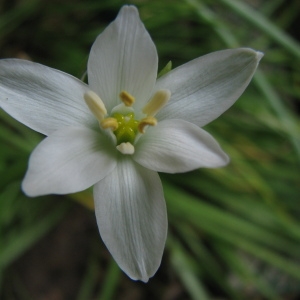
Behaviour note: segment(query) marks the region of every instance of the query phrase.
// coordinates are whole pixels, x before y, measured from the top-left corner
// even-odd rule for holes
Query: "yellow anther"
[[[150,101],[146,104],[142,110],[142,112],[148,116],[155,116],[169,100],[171,96],[171,92],[170,91],[165,89],[166,90],[158,90],[154,95]]]
[[[123,154],[127,155],[131,155],[134,154],[135,149],[133,145],[131,143],[127,142],[126,143],[122,143],[116,147],[118,151],[119,151]]]
[[[98,120],[100,122],[102,121],[107,113],[107,111],[103,102],[97,94],[92,91],[88,91],[88,92],[84,94],[84,99],[86,103],[90,110]]]
[[[140,122],[138,126],[138,129],[140,133],[145,133],[145,127],[148,126],[153,126],[157,125],[157,121],[154,117],[148,116],[150,117],[143,118]]]
[[[113,131],[117,130],[118,126],[118,123],[116,119],[114,118],[109,117],[109,118],[104,119],[100,124],[103,129],[111,129]]]
[[[130,107],[131,106],[132,106],[135,101],[135,99],[132,95],[125,91],[122,91],[119,95],[120,98],[125,105],[126,106]]]

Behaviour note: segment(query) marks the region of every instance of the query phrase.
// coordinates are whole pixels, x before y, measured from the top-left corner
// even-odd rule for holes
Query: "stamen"
[[[142,112],[148,116],[155,116],[165,105],[169,100],[171,96],[171,92],[170,91],[166,89],[162,89],[157,91],[152,98],[144,107],[142,111]]]
[[[145,127],[148,126],[155,126],[157,125],[157,121],[154,117],[148,116],[150,117],[143,118],[140,122],[138,126],[138,129],[140,133],[145,133]]]
[[[125,105],[129,107],[132,106],[135,101],[135,99],[132,95],[125,91],[122,91],[119,95],[120,98]]]
[[[86,103],[90,110],[98,120],[100,122],[102,121],[107,113],[107,111],[103,102],[97,94],[92,91],[88,91],[88,92],[84,94],[84,99]]]
[[[113,131],[117,130],[118,126],[118,121],[114,118],[109,117],[109,118],[104,119],[100,124],[103,129],[111,129]]]
[[[127,142],[126,143],[122,143],[116,147],[118,151],[119,151],[123,154],[127,155],[131,155],[134,154],[135,149],[133,145],[131,143]]]

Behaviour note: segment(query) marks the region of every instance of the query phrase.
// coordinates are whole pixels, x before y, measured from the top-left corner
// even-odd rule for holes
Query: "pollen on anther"
[[[114,118],[112,118],[110,117],[105,119],[100,123],[102,128],[105,129],[111,129],[113,131],[117,130],[118,126],[118,121]]]
[[[97,94],[92,91],[89,91],[84,94],[84,99],[86,103],[90,110],[100,123],[102,121],[107,113],[107,111],[103,102]]]
[[[151,117],[147,117],[141,120],[138,126],[138,129],[140,133],[144,134],[145,132],[145,128],[148,126],[156,126],[157,124],[157,119],[153,117],[149,116]]]
[[[126,106],[130,107],[131,106],[132,106],[135,101],[135,98],[129,93],[125,91],[122,91],[119,95],[119,96],[121,100],[125,105]]]
[[[118,151],[119,151],[123,154],[127,155],[131,155],[134,154],[135,149],[133,145],[131,143],[127,142],[126,143],[122,143],[116,147]]]
[[[142,112],[148,116],[150,116],[154,117],[166,104],[169,100],[171,96],[171,92],[170,91],[166,89],[161,89],[163,90],[158,90],[154,95],[150,101],[146,104],[142,110]]]

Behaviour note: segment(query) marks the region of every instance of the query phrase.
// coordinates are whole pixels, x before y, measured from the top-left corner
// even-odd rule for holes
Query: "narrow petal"
[[[103,178],[115,168],[116,164],[116,152],[108,141],[106,137],[95,131],[85,128],[68,127],[55,132],[40,143],[32,153],[29,162],[29,167],[24,180],[23,179],[22,187],[25,193],[30,196],[36,196],[54,193],[55,194],[64,194],[77,192],[85,189],[91,186]]]
[[[92,47],[88,63],[88,77],[90,86],[100,97],[104,102],[109,112],[115,106],[120,103],[119,95],[122,90],[126,91],[136,98],[136,107],[141,107],[149,98],[156,81],[158,60],[156,48],[152,40],[141,21],[137,9],[133,6],[123,6],[118,15],[115,21],[110,24],[98,37]]]
[[[87,85],[72,76],[54,69],[35,63],[23,60],[13,59],[0,60],[0,106],[9,114],[20,122],[36,131],[48,135],[60,128],[67,126],[91,126],[95,121],[83,99],[83,95],[88,89]]]
[[[248,85],[252,77],[263,54],[247,48],[239,48],[241,49],[226,50],[215,52],[201,57],[191,61],[171,71],[164,76],[158,79],[155,90],[164,88],[170,90],[172,95],[170,100],[166,106],[156,115],[159,120],[166,119],[184,119],[201,127],[215,119],[230,107],[240,96]]]
[[[181,120],[163,120],[155,127],[148,128],[146,134],[137,142],[136,149],[133,159],[140,164],[145,167],[158,172],[174,173],[187,172],[202,167],[214,168],[223,166],[227,164],[229,160],[227,155],[223,151],[213,137],[205,131],[194,124]]]
[[[129,158],[124,157],[118,163],[117,167],[113,172],[98,183],[94,187],[95,208],[98,226],[102,238],[108,249],[122,270],[131,278],[135,280],[141,280],[145,282],[154,275],[160,265],[166,238],[167,230],[167,216],[166,209],[161,182],[157,173],[146,169],[136,164]]]

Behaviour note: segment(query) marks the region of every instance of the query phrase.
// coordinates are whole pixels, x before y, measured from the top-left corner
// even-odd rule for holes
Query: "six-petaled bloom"
[[[28,170],[22,185],[24,192],[30,196],[73,193],[84,190],[94,185],[95,212],[100,233],[105,244],[123,271],[132,279],[146,281],[157,271],[160,264],[167,233],[167,217],[162,185],[157,172],[173,173],[190,171],[202,167],[220,167],[228,164],[228,158],[211,135],[200,128],[216,118],[232,105],[247,87],[263,54],[248,48],[219,51],[196,59],[171,71],[157,79],[158,58],[155,46],[140,19],[136,7],[124,6],[115,20],[97,38],[91,50],[88,62],[88,85],[68,74],[29,61],[10,59],[0,60],[0,107],[23,124],[47,136],[36,148],[31,155]]]

